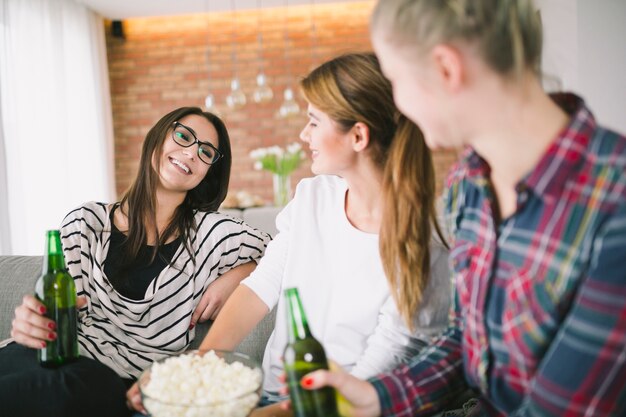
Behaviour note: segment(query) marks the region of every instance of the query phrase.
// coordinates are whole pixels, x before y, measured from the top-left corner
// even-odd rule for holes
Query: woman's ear
[[[465,71],[463,57],[458,49],[448,44],[439,44],[432,48],[431,52],[431,56],[437,78],[442,84],[447,91],[454,92],[464,83]]]
[[[352,138],[353,142],[353,151],[358,152],[363,151],[369,144],[370,135],[369,127],[364,123],[360,122],[356,122],[354,126],[351,129]]]

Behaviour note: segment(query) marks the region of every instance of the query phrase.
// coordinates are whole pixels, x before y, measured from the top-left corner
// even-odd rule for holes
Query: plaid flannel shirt
[[[514,214],[498,222],[494,213],[494,198],[489,179],[489,166],[471,149],[449,176],[446,215],[453,237],[451,257],[455,283],[455,306],[449,328],[440,339],[408,364],[370,380],[377,390],[384,416],[426,415],[442,409],[464,389],[473,388],[480,399],[478,414],[493,416],[609,416],[626,415],[626,138],[598,126],[581,99],[567,93],[552,97],[571,115],[570,124],[557,136],[534,169],[517,184],[517,207]]]

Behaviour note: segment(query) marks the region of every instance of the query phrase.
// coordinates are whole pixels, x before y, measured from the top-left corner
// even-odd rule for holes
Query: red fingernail
[[[305,377],[307,378],[303,378],[301,383],[303,387],[307,388],[312,386],[314,381],[312,377]]]
[[[49,333],[48,336],[49,339],[52,340],[56,339],[56,334],[54,333]]]
[[[54,322],[50,322],[49,324],[48,322],[48,328],[52,329],[53,330],[54,330],[56,326]]]
[[[189,328],[189,330],[193,329],[195,326],[195,324],[194,323],[190,323]]]
[[[47,345],[46,342],[41,342],[41,346],[42,348],[46,348]]]
[[[46,310],[47,309],[43,306],[42,306],[38,308],[40,309],[39,310],[41,314],[45,314]]]

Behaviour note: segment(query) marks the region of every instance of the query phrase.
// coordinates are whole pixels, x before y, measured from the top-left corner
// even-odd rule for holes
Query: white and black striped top
[[[143,300],[133,300],[120,295],[113,287],[105,275],[103,269],[109,246],[111,232],[110,210],[114,205],[90,202],[70,212],[62,223],[61,236],[67,266],[75,281],[78,295],[87,297],[89,303],[79,311],[79,342],[81,355],[93,358],[108,366],[124,378],[135,378],[154,361],[185,349],[194,338],[194,330],[189,330],[191,316],[204,291],[208,285],[223,273],[238,265],[261,257],[270,238],[268,234],[252,228],[240,220],[216,212],[199,212],[195,213],[196,231],[191,231],[189,245],[195,255],[195,264],[182,243],[174,255],[172,265],[166,266],[150,285]]]

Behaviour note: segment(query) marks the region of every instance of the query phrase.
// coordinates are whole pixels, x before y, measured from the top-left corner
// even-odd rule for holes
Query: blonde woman
[[[468,151],[449,176],[446,212],[452,232],[451,258],[456,284],[454,321],[444,335],[410,362],[388,373],[363,382],[346,374],[322,372],[306,376],[303,384],[314,389],[326,383],[337,387],[352,405],[351,416],[378,416],[430,415],[446,408],[469,386],[481,398],[471,415],[509,416],[622,416],[626,414],[626,152],[626,138],[599,126],[582,99],[572,94],[547,95],[541,87],[537,71],[542,47],[540,23],[532,0],[380,0],[375,9],[371,23],[372,40],[385,74],[394,85],[394,99],[400,109],[421,127],[430,148],[468,146]]]
[[[283,369],[281,357],[287,340],[287,328],[282,289],[295,286],[299,288],[312,332],[325,346],[327,353],[354,375],[368,377],[391,368],[415,354],[446,326],[450,299],[447,251],[443,245],[430,238],[434,217],[434,176],[430,153],[415,125],[399,115],[393,103],[390,83],[383,77],[376,57],[370,53],[342,55],[318,67],[300,83],[308,105],[309,120],[299,136],[311,151],[313,177],[300,182],[293,199],[277,217],[278,234],[270,244],[257,269],[236,289],[207,334],[201,348],[233,349],[273,307],[277,306],[276,325],[266,347],[263,365],[265,375],[263,405],[279,401],[280,377]],[[397,308],[384,273],[384,263],[379,252],[379,245],[385,245],[384,235],[378,236],[388,216],[384,209],[385,166],[392,163],[410,162],[411,174],[400,180],[411,184],[402,210],[411,210],[405,245],[421,252],[419,257],[402,258],[402,262],[414,267],[411,277],[423,291],[421,302],[410,306],[413,310]],[[406,148],[416,153],[414,161],[399,161],[394,158]]]

